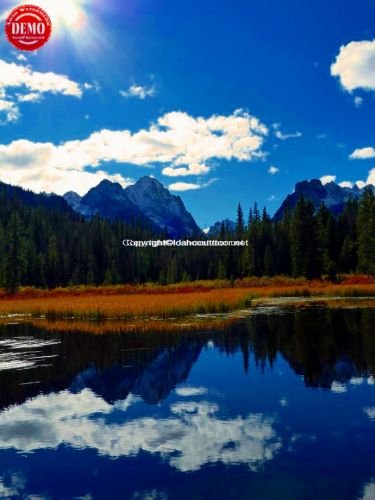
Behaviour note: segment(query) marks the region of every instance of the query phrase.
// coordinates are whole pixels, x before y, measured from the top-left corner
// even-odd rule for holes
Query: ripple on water
[[[41,366],[43,361],[52,357],[56,357],[58,355],[48,353],[44,354],[43,349],[50,346],[56,345],[62,343],[57,339],[39,339],[32,337],[22,336],[24,337],[17,337],[0,340],[0,371],[9,370],[29,369],[34,367]]]

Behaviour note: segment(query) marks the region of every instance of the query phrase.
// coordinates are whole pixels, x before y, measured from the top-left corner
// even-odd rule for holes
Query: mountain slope
[[[274,215],[274,220],[281,220],[287,210],[292,211],[296,206],[301,196],[311,201],[314,205],[315,209],[318,209],[323,202],[334,215],[338,215],[342,212],[346,202],[351,198],[356,199],[360,198],[364,190],[355,186],[352,188],[346,187],[342,187],[333,182],[323,185],[321,181],[317,179],[313,179],[309,181],[303,181],[296,184],[294,192],[288,195]]]
[[[143,177],[135,185],[127,187],[125,191],[128,197],[154,224],[162,229],[166,229],[167,233],[177,237],[180,236],[192,236],[200,233],[200,229],[195,222],[192,216],[186,209],[180,197],[172,195],[160,182],[153,178],[147,177]]]
[[[103,180],[99,185],[89,190],[87,194],[82,197],[78,210],[85,215],[91,215],[98,213],[101,215],[110,219],[120,219],[129,222],[137,220],[143,220],[144,216],[137,206],[134,205],[129,199],[126,192],[120,184],[111,182],[107,180]]]
[[[74,192],[65,193],[64,197],[74,210],[86,216],[90,216],[97,213],[110,219],[119,219],[129,222],[137,220],[158,230],[166,231],[172,237],[194,236],[201,233],[192,216],[186,209],[180,197],[172,195],[162,184],[152,177],[142,177],[135,184],[124,189],[120,184],[104,180],[97,186],[91,189],[86,195],[81,198]]]
[[[44,208],[50,210],[56,210],[73,214],[75,214],[68,202],[64,198],[64,197],[53,194],[49,194],[43,193],[37,194],[31,191],[15,186],[0,182],[0,196],[6,196],[7,200],[13,199],[28,206],[36,208]]]
[[[222,224],[224,224],[224,227],[227,232],[234,232],[236,228],[236,224],[234,221],[227,219],[222,220],[224,221],[218,221],[211,226],[210,227],[206,233],[207,237],[211,238],[215,238],[219,237],[221,232]]]

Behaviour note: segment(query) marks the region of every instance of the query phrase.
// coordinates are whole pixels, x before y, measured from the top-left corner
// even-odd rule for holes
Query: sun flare
[[[71,29],[81,27],[85,20],[85,14],[84,5],[87,0],[33,0],[48,12],[54,25],[57,27],[63,27]]]
[[[33,4],[41,7],[47,12],[51,19],[53,24],[53,28],[58,30],[63,28],[71,30],[77,28],[81,28],[84,24],[86,19],[85,6],[87,0],[33,0]],[[30,0],[23,0],[22,3],[29,4]]]

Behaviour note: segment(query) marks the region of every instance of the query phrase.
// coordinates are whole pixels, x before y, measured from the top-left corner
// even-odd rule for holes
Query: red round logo
[[[5,33],[10,43],[14,45],[17,49],[27,51],[33,51],[38,49],[48,42],[52,32],[52,26],[51,19],[45,11],[39,7],[34,5],[23,5],[14,9],[9,15],[5,24]]]

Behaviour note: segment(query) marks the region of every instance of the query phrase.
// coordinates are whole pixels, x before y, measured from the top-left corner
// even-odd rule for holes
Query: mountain
[[[186,209],[180,197],[172,195],[160,182],[153,178],[147,177],[142,177],[135,185],[127,187],[125,191],[132,203],[140,209],[142,213],[148,217],[155,225],[167,231],[167,233],[176,236],[191,236],[199,234],[201,231],[194,220],[192,216]]]
[[[182,343],[174,347],[157,349],[145,363],[139,362],[129,366],[115,363],[103,369],[98,369],[91,363],[89,367],[78,373],[71,383],[69,390],[74,393],[78,393],[87,387],[110,404],[127,398],[130,394],[140,397],[149,404],[157,404],[169,396],[176,386],[186,380],[202,349],[202,345],[197,343]]]
[[[64,198],[65,200],[72,209],[77,212],[82,199],[83,198],[76,193],[72,191],[65,193]]]
[[[292,211],[296,206],[298,201],[302,196],[306,199],[310,200],[314,205],[315,209],[318,209],[323,202],[326,206],[335,216],[341,213],[346,203],[350,199],[359,199],[364,190],[355,185],[353,188],[339,186],[334,181],[323,185],[321,181],[317,179],[313,179],[309,181],[303,181],[296,184],[294,192],[288,195],[274,216],[274,220],[281,220],[287,210]]]
[[[91,215],[98,213],[102,216],[111,219],[120,219],[129,222],[137,220],[145,222],[141,210],[131,202],[126,192],[119,183],[114,183],[108,180],[104,180],[95,187],[89,190],[87,194],[81,198],[80,204],[76,209],[84,215]]]
[[[69,203],[61,196],[43,193],[37,194],[33,192],[17,186],[13,186],[2,182],[0,182],[0,197],[5,195],[7,199],[14,199],[28,206],[36,208],[44,208],[48,210],[56,210],[73,214],[74,213]]]
[[[74,210],[86,216],[90,216],[98,213],[102,216],[111,219],[119,219],[129,222],[138,220],[158,230],[166,231],[170,237],[180,237],[197,235],[201,232],[192,216],[186,209],[180,197],[172,195],[162,184],[155,179],[147,176],[138,180],[135,184],[124,189],[120,184],[104,180],[97,186],[89,190],[87,194],[81,198],[75,192],[68,192],[63,196]]]
[[[236,228],[236,224],[234,221],[227,219],[222,220],[224,221],[218,221],[211,226],[210,227],[206,232],[207,237],[212,238],[216,238],[220,236],[220,235],[222,224],[224,224],[225,230],[230,232],[234,232]]]

